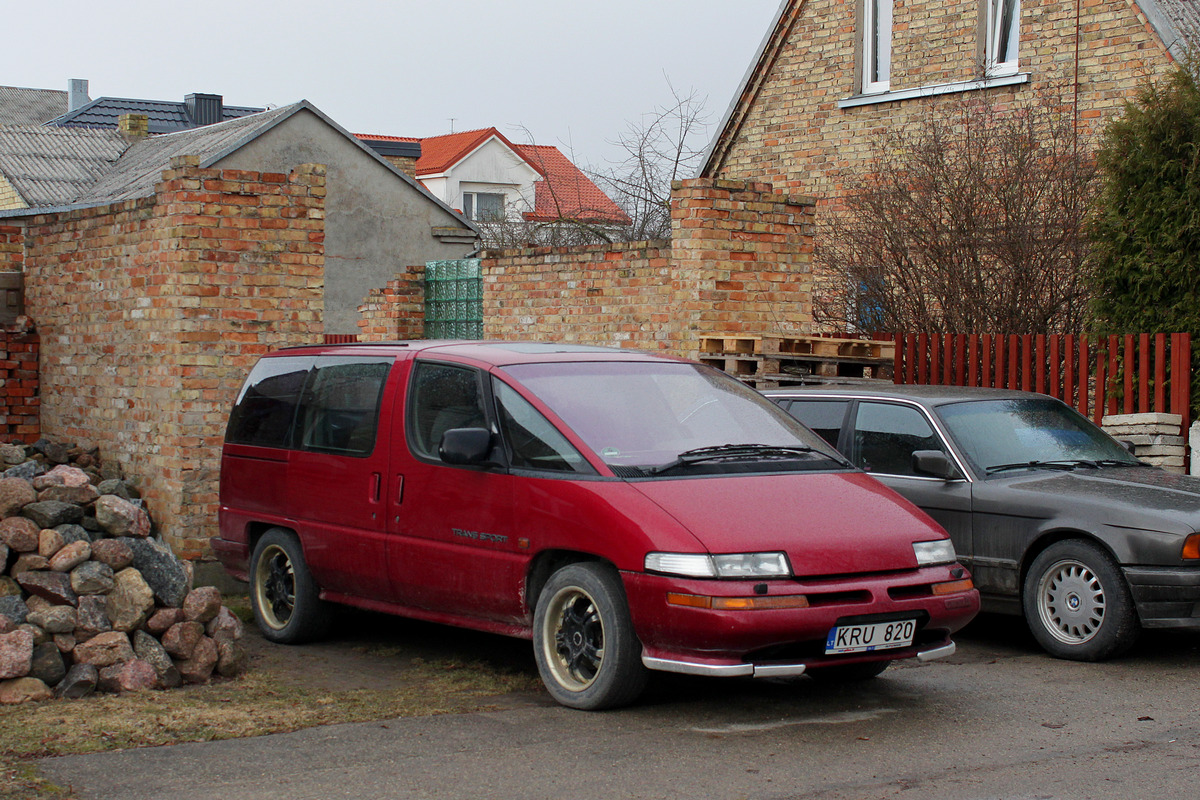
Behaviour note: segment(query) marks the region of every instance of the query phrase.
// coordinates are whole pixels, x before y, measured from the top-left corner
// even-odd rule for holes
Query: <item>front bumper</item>
[[[765,678],[796,677],[802,675],[811,667],[847,663],[844,657],[836,661],[832,658],[827,658],[799,663],[759,664],[748,663],[726,664],[683,661],[651,657],[643,653],[642,662],[648,669],[685,674],[715,677],[746,677]],[[870,654],[872,660],[890,660],[913,656],[921,663],[951,656],[956,650],[956,644],[947,638],[946,643],[917,649],[915,654],[908,652],[915,648],[875,651]]]
[[[622,573],[635,630],[643,646],[642,664],[651,669],[695,675],[775,677],[797,676],[812,668],[913,658],[928,661],[949,656],[955,651],[950,635],[968,623],[979,610],[979,594],[973,589],[935,597],[929,590],[930,585],[955,580],[950,567],[940,566],[887,575],[845,576],[819,580],[739,581],[702,580],[641,573]],[[825,643],[830,630],[840,624],[914,618],[919,624],[911,646],[852,653],[825,655]],[[805,595],[810,601],[810,607],[745,610],[720,610],[668,604],[667,593],[729,597]]]
[[[1123,568],[1142,626],[1146,628],[1171,628],[1200,629],[1200,568],[1128,566]]]

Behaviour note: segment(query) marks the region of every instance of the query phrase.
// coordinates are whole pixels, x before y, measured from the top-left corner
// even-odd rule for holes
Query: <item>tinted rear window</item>
[[[373,450],[383,389],[393,360],[389,358],[369,358],[338,356],[265,358],[257,364],[246,381],[231,413],[225,440],[230,443],[287,449],[298,449],[354,455],[367,455]]]

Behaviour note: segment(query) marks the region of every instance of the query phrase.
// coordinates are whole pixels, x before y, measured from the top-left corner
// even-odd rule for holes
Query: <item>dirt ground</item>
[[[479,661],[504,671],[526,674],[535,682],[537,674],[530,642],[511,638],[480,633],[349,608],[338,608],[332,635],[321,641],[296,646],[272,644],[264,639],[253,622],[247,623],[243,643],[250,658],[250,669],[266,671],[302,686],[321,691],[388,690],[405,687],[411,665],[421,662],[444,662]],[[501,697],[502,705],[554,704],[544,692],[524,692]]]

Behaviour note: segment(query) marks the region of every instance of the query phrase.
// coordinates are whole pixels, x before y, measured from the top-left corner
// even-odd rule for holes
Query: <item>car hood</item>
[[[786,551],[796,577],[888,571],[917,568],[912,542],[947,538],[943,530],[921,511],[873,479],[861,473],[796,473],[781,475],[721,476],[640,481],[630,484],[687,528],[711,553]]]
[[[1142,467],[1107,468],[1078,468],[1069,472],[1053,472],[1033,470],[1023,475],[986,481],[984,485],[994,485],[997,491],[985,493],[1001,502],[1016,502],[1031,511],[1039,510],[1049,516],[1093,517],[1096,522],[1113,526],[1184,534],[1200,531],[1200,478],[1170,473],[1160,469]],[[984,499],[981,492],[976,498]]]

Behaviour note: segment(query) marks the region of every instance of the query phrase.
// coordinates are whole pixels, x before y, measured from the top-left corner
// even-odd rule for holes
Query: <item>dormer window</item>
[[[1020,18],[1020,0],[985,0],[987,7],[985,49],[985,69],[988,76],[1008,75],[1015,74],[1018,69],[1018,53]]]
[[[504,204],[505,196],[500,193],[489,193],[463,192],[463,213],[469,220],[485,222],[499,221],[505,218]]]
[[[893,0],[864,0],[864,16],[862,49],[863,59],[863,71],[862,90],[863,94],[885,92],[890,89],[890,67],[891,57]]]

